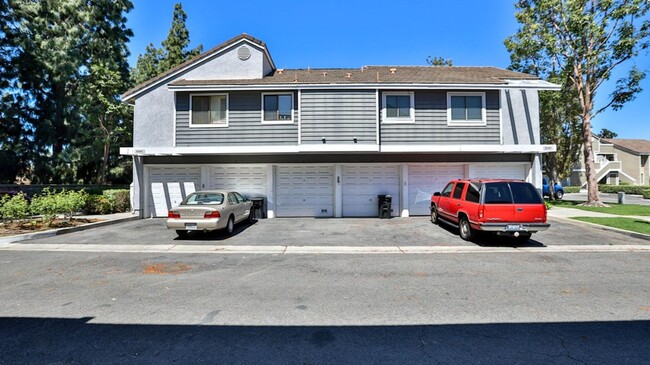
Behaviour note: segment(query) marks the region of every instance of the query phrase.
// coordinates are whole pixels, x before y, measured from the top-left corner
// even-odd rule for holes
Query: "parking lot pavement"
[[[24,244],[80,244],[151,245],[211,245],[256,246],[343,246],[366,247],[389,246],[426,246],[430,247],[457,246],[507,246],[538,247],[564,245],[650,245],[648,241],[626,236],[622,234],[595,229],[582,224],[550,219],[551,227],[548,231],[534,234],[531,240],[524,244],[519,244],[508,239],[490,235],[473,242],[464,241],[459,237],[456,229],[443,225],[438,226],[431,223],[428,217],[412,217],[408,218],[378,219],[374,218],[348,218],[338,219],[290,218],[262,219],[252,224],[244,223],[237,225],[234,235],[230,237],[220,232],[205,234],[197,232],[186,239],[179,239],[173,230],[166,229],[164,219],[147,219],[132,221],[70,234],[20,242]]]

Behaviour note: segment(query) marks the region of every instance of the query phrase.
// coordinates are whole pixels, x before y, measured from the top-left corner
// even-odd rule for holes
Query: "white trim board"
[[[323,152],[384,152],[397,153],[401,152],[462,153],[472,152],[479,153],[544,153],[556,151],[556,145],[387,145],[365,144],[320,144],[304,145],[278,146],[250,146],[198,147],[120,147],[120,155],[144,156],[203,155],[230,154],[253,154],[276,153]]]

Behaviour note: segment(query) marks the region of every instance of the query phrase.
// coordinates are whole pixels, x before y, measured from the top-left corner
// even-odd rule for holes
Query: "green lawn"
[[[572,219],[607,226],[640,233],[646,234],[650,234],[650,222],[642,220],[630,218],[610,218],[588,217],[576,217]]]
[[[581,206],[579,202],[563,201],[546,201],[552,206],[580,209],[582,210],[596,212],[606,213],[618,215],[649,216],[650,216],[650,206],[629,204],[622,205],[616,204],[607,204],[610,206],[606,208],[596,207],[591,207]]]

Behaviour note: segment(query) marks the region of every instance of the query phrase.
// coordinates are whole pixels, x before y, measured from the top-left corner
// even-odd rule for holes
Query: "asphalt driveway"
[[[562,220],[550,220],[552,226],[548,231],[534,234],[532,239],[524,245],[505,238],[490,235],[473,242],[464,241],[459,237],[456,229],[443,225],[438,226],[431,223],[428,217],[413,217],[409,218],[378,219],[374,218],[354,218],[334,219],[294,218],[262,219],[252,224],[242,223],[237,225],[233,237],[220,232],[205,234],[197,232],[186,239],[179,239],[173,230],[166,229],[164,219],[145,219],[121,223],[53,237],[24,241],[23,244],[37,243],[66,244],[162,245],[166,244],[189,245],[304,246],[481,246],[511,246],[542,247],[552,245],[592,245],[596,244],[609,245],[649,245],[648,241],[627,236],[619,233],[600,230],[578,223],[572,223]]]

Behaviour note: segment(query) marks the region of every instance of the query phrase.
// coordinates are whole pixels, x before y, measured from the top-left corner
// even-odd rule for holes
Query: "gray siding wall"
[[[415,123],[407,124],[386,124],[380,123],[380,142],[385,145],[397,144],[500,144],[500,103],[498,91],[486,91],[486,111],[487,125],[478,127],[460,127],[447,125],[447,91],[415,91]],[[380,104],[383,99],[380,94]],[[483,90],[475,90],[480,92]]]
[[[298,112],[294,110],[294,124],[261,124],[261,93],[253,91],[229,92],[229,126],[225,128],[189,128],[189,116],[190,92],[177,92],[176,97],[176,146],[220,146],[253,145],[298,145]],[[294,109],[297,104],[297,97],[294,93]]]
[[[538,97],[538,92],[535,90],[505,90],[500,92],[503,102],[503,110],[502,114],[503,120],[503,132],[504,144],[540,144],[539,102]]]
[[[301,92],[301,114],[302,144],[322,144],[322,138],[326,138],[327,144],[352,144],[356,136],[358,144],[376,144],[376,120],[377,116],[376,94],[374,90],[326,91],[311,90]]]

